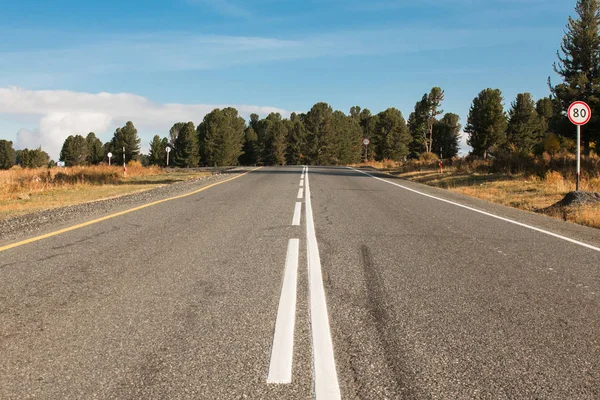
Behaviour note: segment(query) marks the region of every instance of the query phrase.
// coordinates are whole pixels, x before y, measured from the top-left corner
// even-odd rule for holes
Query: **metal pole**
[[[169,164],[169,152],[166,152],[166,166],[170,165]]]
[[[580,151],[580,144],[581,128],[578,124],[577,127],[577,162],[576,183],[576,191],[580,191],[580,156],[581,158]]]

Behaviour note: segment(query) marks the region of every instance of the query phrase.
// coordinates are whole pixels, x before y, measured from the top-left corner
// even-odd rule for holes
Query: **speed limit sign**
[[[570,121],[574,124],[580,126],[587,124],[591,118],[591,110],[588,104],[584,102],[580,101],[576,101],[569,106],[568,112],[568,116]]]
[[[591,110],[588,104],[582,101],[576,101],[569,106],[568,113],[568,117],[571,122],[577,126],[577,156],[576,179],[576,191],[579,191],[580,187],[581,153],[581,127],[589,122],[591,118]]]

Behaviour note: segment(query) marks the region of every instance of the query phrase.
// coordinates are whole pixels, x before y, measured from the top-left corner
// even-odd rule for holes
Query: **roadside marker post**
[[[568,113],[568,117],[571,122],[577,126],[577,160],[576,183],[576,191],[580,191],[580,160],[581,156],[580,152],[581,132],[581,126],[586,125],[590,120],[592,115],[590,106],[586,103],[582,101],[576,101],[569,106]]]
[[[364,138],[362,142],[365,148],[365,162],[368,161],[368,147],[370,143],[370,140],[368,138]]]
[[[169,164],[169,154],[171,150],[171,149],[168,145],[165,150],[166,152],[166,165],[168,168]]]
[[[123,163],[124,173],[124,177],[126,177],[127,170],[126,165],[126,161],[125,148],[123,145]]]
[[[113,155],[110,151],[107,155],[109,162],[108,164],[110,167],[111,163],[111,159]]]

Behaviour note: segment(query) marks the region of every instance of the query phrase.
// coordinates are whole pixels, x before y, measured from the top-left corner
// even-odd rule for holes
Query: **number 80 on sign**
[[[590,121],[591,117],[591,110],[588,104],[582,101],[578,101],[571,104],[568,110],[568,115],[569,119],[573,124],[581,126],[586,124]]]

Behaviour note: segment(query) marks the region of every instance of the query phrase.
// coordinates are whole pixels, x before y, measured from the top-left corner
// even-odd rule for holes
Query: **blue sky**
[[[507,109],[518,92],[530,92],[537,98],[548,95],[547,83],[568,16],[573,13],[575,0],[376,0],[372,1],[342,0],[249,0],[148,0],[142,1],[0,0],[0,71],[0,137],[15,141],[18,147],[43,145],[55,158],[66,135],[94,131],[106,142],[115,128],[130,119],[137,125],[145,149],[153,134],[166,136],[170,125],[180,119],[200,122],[205,112],[215,106],[236,105],[245,117],[251,112],[306,111],[315,103],[323,100],[346,113],[353,104],[378,112],[394,106],[407,118],[418,99],[433,86],[441,86],[447,95],[442,109],[459,114],[464,126],[471,102],[478,92],[488,87],[502,89]]]

